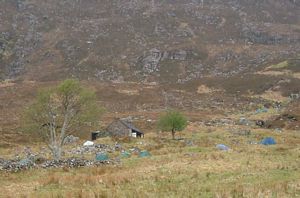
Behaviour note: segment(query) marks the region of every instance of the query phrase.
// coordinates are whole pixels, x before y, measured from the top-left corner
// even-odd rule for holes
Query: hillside
[[[300,17],[298,13],[300,6],[299,2],[294,0],[228,0],[224,1],[214,0],[196,0],[176,1],[172,0],[155,1],[129,0],[131,1],[109,0],[64,0],[1,0],[0,15],[0,79],[22,79],[40,81],[51,81],[63,79],[69,77],[101,81],[136,82],[183,83],[209,76],[226,78],[252,73],[269,64],[297,57],[300,52]]]
[[[0,197],[200,197],[300,197],[300,0],[0,0]],[[36,131],[28,123],[24,111],[30,112],[36,118],[43,118],[43,114],[29,109],[36,99],[40,90],[56,86],[68,78],[75,78],[86,90],[68,83],[51,94],[40,94],[41,101],[34,108],[45,109],[48,118],[38,123]],[[180,112],[171,123],[170,131],[164,132],[159,126],[162,116],[169,108]],[[85,108],[96,113],[96,106],[104,109],[103,115],[83,116],[88,122],[72,117]],[[107,129],[115,119],[123,119],[127,124],[116,125],[114,130],[120,132],[123,137],[115,137]],[[96,105],[82,108],[85,98],[96,98]],[[52,132],[44,143],[42,137],[47,128]],[[178,127],[174,138],[170,137],[179,121],[186,127]],[[143,138],[134,138],[137,131],[143,131]],[[99,130],[98,140],[90,135]],[[51,101],[51,105],[43,105],[45,101]],[[61,159],[57,160],[52,157],[61,155]]]
[[[100,103],[107,108],[109,118],[119,116],[118,112],[127,112],[127,116],[149,111],[159,112],[166,107],[178,108],[187,111],[209,112],[214,114],[252,110],[268,103],[288,101],[291,95],[300,94],[300,60],[300,27],[299,2],[294,0],[231,0],[223,1],[217,0],[153,1],[132,0],[128,1],[114,0],[63,0],[0,0],[0,131],[3,135],[4,142],[18,142],[23,136],[19,135],[21,112],[33,100],[38,89],[52,85],[63,79],[73,77],[81,79],[83,83],[95,89]],[[298,110],[292,109],[295,114],[299,114]]]

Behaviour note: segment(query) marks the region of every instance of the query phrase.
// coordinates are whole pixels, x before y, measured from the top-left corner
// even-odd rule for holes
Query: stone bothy
[[[144,133],[140,130],[136,128],[133,124],[127,121],[120,119],[116,119],[108,126],[106,130],[109,134],[110,136],[119,137],[140,137],[138,138],[144,137]]]

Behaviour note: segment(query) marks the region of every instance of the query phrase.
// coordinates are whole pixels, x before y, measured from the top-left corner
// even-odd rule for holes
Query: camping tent
[[[261,144],[266,145],[275,145],[276,143],[275,139],[271,137],[268,137],[264,138],[261,142]]]

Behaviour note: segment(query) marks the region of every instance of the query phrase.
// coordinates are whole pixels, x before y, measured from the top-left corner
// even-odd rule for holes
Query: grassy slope
[[[295,197],[300,196],[300,165],[300,136],[298,131],[286,131],[282,133],[266,130],[254,129],[249,137],[233,135],[228,128],[212,128],[190,125],[188,129],[182,133],[181,137],[192,140],[194,145],[189,147],[183,142],[169,140],[168,133],[159,138],[154,134],[148,134],[141,145],[139,140],[122,144],[126,149],[137,145],[150,151],[153,156],[142,159],[135,156],[122,160],[122,167],[106,167],[70,169],[34,170],[18,173],[1,173],[0,188],[3,197],[9,196],[14,197],[17,190],[17,196],[42,197],[259,197]],[[250,145],[247,141],[257,141],[266,136],[274,136],[278,144],[273,146]],[[228,152],[217,151],[214,147],[216,143],[224,143],[233,148]],[[98,140],[102,142],[113,143],[110,139]]]

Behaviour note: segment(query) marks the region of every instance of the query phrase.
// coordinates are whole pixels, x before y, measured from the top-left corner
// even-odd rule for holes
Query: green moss
[[[287,68],[285,68],[294,72],[300,72],[300,57],[297,57],[299,58],[289,60],[288,62],[289,64]]]
[[[190,152],[195,152],[195,153],[199,152],[203,152],[203,148],[197,147],[188,147],[187,151]]]
[[[275,69],[279,69],[283,68],[288,67],[289,64],[287,60],[282,62],[281,62],[277,64],[271,65],[270,68]]]

